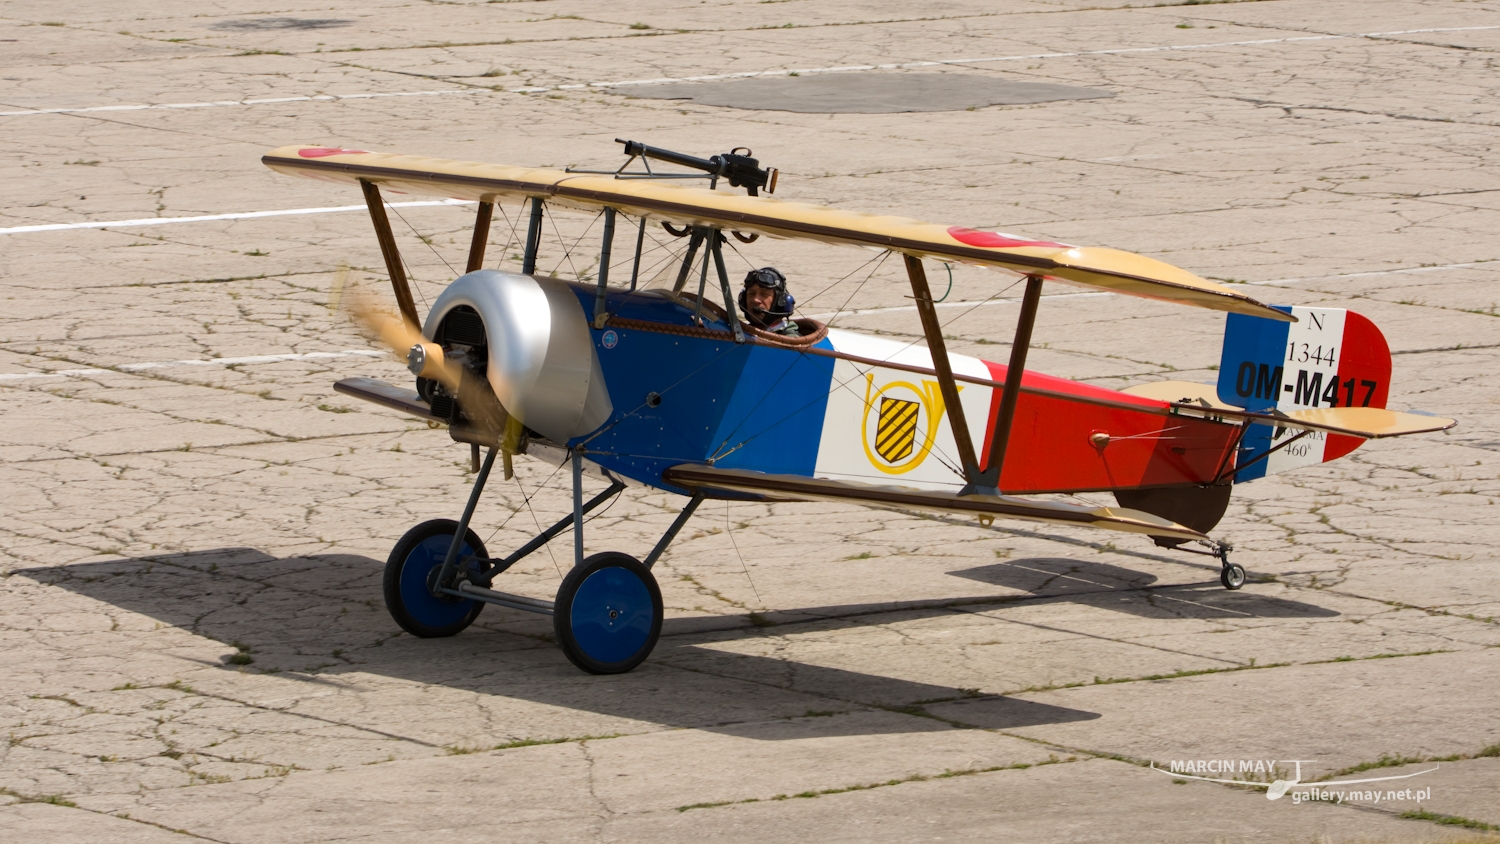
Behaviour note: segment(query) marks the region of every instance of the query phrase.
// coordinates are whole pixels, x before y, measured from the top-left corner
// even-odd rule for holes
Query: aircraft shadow
[[[227,548],[186,554],[29,569],[12,572],[225,643],[224,661],[245,643],[254,659],[252,671],[274,671],[282,678],[318,684],[349,674],[348,683],[375,675],[675,727],[689,727],[762,739],[919,732],[952,729],[941,721],[882,712],[964,697],[955,688],[706,647],[729,638],[744,641],[744,619],[723,619],[716,625],[694,624],[692,619],[672,620],[650,661],[630,674],[607,677],[588,676],[570,665],[550,641],[551,618],[490,607],[467,631],[453,638],[424,640],[401,635],[380,598],[382,562],[358,555],[335,554],[277,558],[251,548]],[[998,698],[983,719],[1017,727],[1095,719],[1099,714],[1011,698]],[[799,717],[867,709],[877,710],[862,717]],[[725,637],[729,624],[738,635]],[[821,615],[815,608],[801,618]]]
[[[1027,558],[949,572],[950,575],[1031,593],[1035,598],[1062,601],[1114,610],[1146,618],[1172,619],[1177,618],[1217,619],[1224,618],[1326,618],[1340,615],[1334,610],[1278,597],[1257,595],[1253,592],[1224,590],[1216,578],[1205,583],[1155,586],[1156,575],[1103,563],[1064,558]]]

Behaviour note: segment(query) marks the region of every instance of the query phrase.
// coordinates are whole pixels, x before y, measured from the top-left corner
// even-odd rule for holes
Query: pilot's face
[[[753,285],[746,289],[746,304],[751,311],[757,313],[765,313],[773,307],[775,299],[775,291],[769,288]]]

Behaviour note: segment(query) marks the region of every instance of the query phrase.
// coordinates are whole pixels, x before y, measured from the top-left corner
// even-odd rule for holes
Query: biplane
[[[262,157],[275,172],[361,187],[401,314],[380,329],[416,378],[412,389],[369,378],[344,379],[334,389],[427,420],[470,448],[477,473],[461,517],[419,523],[395,544],[383,576],[384,599],[397,624],[417,637],[453,636],[471,623],[486,604],[552,615],[560,648],[577,667],[594,674],[627,672],[648,657],[660,634],[664,603],[651,569],[704,500],[849,502],[906,511],[1075,525],[1142,535],[1160,545],[1217,557],[1224,588],[1239,589],[1247,578],[1227,544],[1208,535],[1225,513],[1233,484],[1342,456],[1369,439],[1444,430],[1453,420],[1385,409],[1392,375],[1389,348],[1371,321],[1343,309],[1272,306],[1163,262],[1136,254],[776,200],[777,173],[742,149],[704,159],[623,140],[628,159],[614,172],[535,169],[324,147],[288,146]],[[1167,380],[1116,391],[1024,370],[1043,287],[1047,281],[1229,313],[1217,386]],[[926,347],[798,319],[798,337],[769,332],[746,320],[724,263],[728,237],[808,240],[885,251],[903,259]],[[948,353],[924,266],[930,260],[1000,270],[1025,287],[1007,364]],[[478,202],[468,263],[420,319],[385,208],[382,190]],[[470,523],[498,456],[508,477],[517,454],[571,466],[573,511],[515,551],[492,557]],[[643,560],[612,550],[585,555],[584,519],[631,484],[684,495],[682,510]],[[596,279],[559,279],[536,271],[544,216],[560,208],[603,217]],[[574,564],[551,601],[494,589],[505,570],[571,528]],[[484,267],[495,204],[513,204],[527,225],[519,273]],[[649,224],[683,239],[673,285],[640,285],[641,247]],[[612,256],[618,218],[635,221],[635,248],[629,280]],[[1121,506],[1098,506],[1036,496],[1108,491]],[[585,501],[584,473],[607,480],[609,488]]]

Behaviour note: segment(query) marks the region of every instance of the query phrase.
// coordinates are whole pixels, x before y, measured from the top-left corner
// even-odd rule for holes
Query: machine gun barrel
[[[716,156],[712,159],[705,159],[647,145],[639,142],[616,138],[616,142],[623,143],[625,155],[645,157],[703,171],[716,176],[724,176],[723,162]]]

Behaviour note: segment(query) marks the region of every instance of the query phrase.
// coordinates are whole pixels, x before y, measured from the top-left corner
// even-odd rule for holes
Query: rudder
[[[1388,344],[1379,329],[1366,317],[1345,309],[1273,306],[1298,318],[1298,323],[1288,323],[1231,313],[1227,319],[1216,393],[1226,403],[1255,411],[1288,411],[1307,408],[1352,406],[1384,408],[1388,399],[1392,362]],[[1242,440],[1238,464],[1246,467],[1235,475],[1236,483],[1348,455],[1364,441],[1357,437],[1316,432],[1257,461],[1258,457],[1294,434],[1285,429],[1255,424]]]

